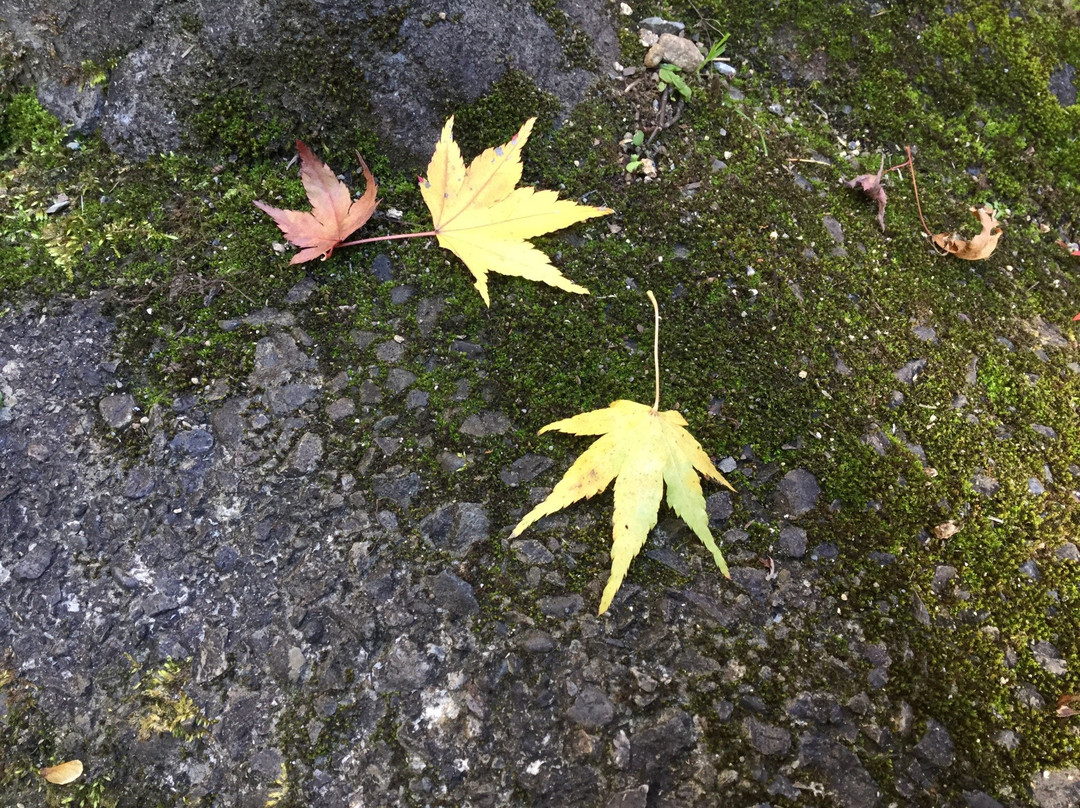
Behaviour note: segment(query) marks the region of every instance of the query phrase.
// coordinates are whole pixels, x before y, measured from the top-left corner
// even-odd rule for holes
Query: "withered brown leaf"
[[[1002,231],[993,209],[987,206],[970,209],[979,221],[983,230],[969,241],[964,239],[958,234],[938,233],[931,238],[936,246],[965,260],[980,260],[989,257],[995,250]]]

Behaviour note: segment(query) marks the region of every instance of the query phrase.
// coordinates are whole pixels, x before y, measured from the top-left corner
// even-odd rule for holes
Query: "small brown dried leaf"
[[[1068,705],[1080,702],[1080,695],[1074,694],[1064,694],[1059,698],[1056,713],[1057,717],[1070,717],[1080,714],[1080,712]]]
[[[961,528],[952,520],[938,525],[933,528],[933,533],[936,538],[944,540],[949,538],[958,533]]]
[[[938,233],[931,238],[936,246],[965,260],[980,260],[989,257],[995,250],[1002,231],[993,210],[987,206],[972,208],[971,211],[981,223],[982,231],[969,241],[961,238],[959,234]]]
[[[83,763],[79,759],[74,759],[54,766],[46,767],[40,769],[40,774],[47,782],[59,785],[66,785],[78,779],[83,774]]]

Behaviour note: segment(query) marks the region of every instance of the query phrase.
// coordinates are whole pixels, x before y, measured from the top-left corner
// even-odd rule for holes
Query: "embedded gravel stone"
[[[303,474],[311,473],[318,467],[323,455],[323,440],[317,435],[309,432],[303,434],[290,454],[287,460],[287,467],[293,471]]]
[[[115,394],[102,398],[99,404],[99,411],[106,422],[112,429],[120,429],[130,424],[137,406],[134,397],[129,394]]]
[[[765,723],[752,716],[747,721],[746,731],[751,745],[761,754],[769,756],[785,755],[791,750],[791,734],[783,728]]]
[[[808,513],[815,508],[822,490],[813,474],[803,469],[796,469],[786,473],[773,493],[772,505],[774,512],[788,518],[796,519]]]
[[[804,529],[789,525],[782,528],[777,543],[778,552],[790,558],[801,558],[805,555],[807,547],[807,534]]]
[[[12,574],[17,579],[27,581],[38,580],[52,564],[57,550],[57,545],[50,541],[41,541],[32,545],[29,550],[13,567]]]
[[[924,761],[941,768],[946,768],[952,764],[954,753],[953,741],[945,727],[931,718],[927,723],[927,730],[915,748],[916,755]]]
[[[404,345],[394,340],[389,340],[378,345],[375,350],[375,355],[378,360],[390,364],[396,364],[400,362],[404,359],[406,350]]]
[[[326,408],[327,417],[334,421],[338,421],[354,414],[356,409],[355,404],[351,398],[344,397],[336,400]]]
[[[179,432],[170,443],[170,448],[177,452],[188,455],[198,455],[208,453],[214,446],[214,439],[211,433],[203,429],[193,429]]]
[[[567,714],[572,721],[585,727],[598,728],[606,725],[614,718],[615,710],[614,705],[602,690],[594,685],[586,685],[579,692]]]
[[[928,361],[924,357],[907,363],[901,368],[893,373],[902,384],[912,385],[923,371],[927,365]]]
[[[881,804],[881,790],[853,751],[834,739],[815,733],[807,733],[800,738],[799,755],[800,765],[816,770],[825,778],[834,796],[835,803],[843,808],[874,808]]]
[[[481,503],[454,503],[440,507],[422,520],[419,526],[420,531],[425,540],[456,557],[461,557],[467,554],[473,545],[488,540],[490,533],[490,523],[486,508]]]
[[[672,717],[653,727],[642,730],[630,738],[630,770],[641,773],[647,778],[652,779],[671,766],[673,762],[688,752],[695,744],[695,734],[691,716],[678,709]]]
[[[495,411],[487,411],[468,416],[459,428],[460,432],[473,437],[480,438],[505,434],[512,426],[511,421],[504,413]]]
[[[402,368],[391,368],[387,378],[386,388],[393,394],[401,393],[416,382],[417,378],[416,374]]]
[[[504,484],[513,487],[532,480],[550,468],[554,462],[551,458],[533,454],[528,454],[516,460],[500,472],[499,477]]]

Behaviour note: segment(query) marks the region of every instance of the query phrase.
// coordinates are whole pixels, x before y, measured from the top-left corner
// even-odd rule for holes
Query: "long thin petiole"
[[[660,315],[657,301],[652,291],[648,290],[646,293],[654,308],[654,349],[653,353],[654,357],[655,381],[655,397],[652,411],[657,413],[659,408],[660,392],[659,350],[658,346]]]
[[[353,246],[361,244],[390,240],[423,237],[429,237],[438,235],[437,231],[426,231],[426,232],[399,234],[368,238],[346,242],[336,245],[335,249],[342,247]]]

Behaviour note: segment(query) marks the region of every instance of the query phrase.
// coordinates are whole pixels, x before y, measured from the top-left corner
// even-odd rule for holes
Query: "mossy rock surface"
[[[598,805],[633,805],[1068,805],[1080,759],[1077,736],[1080,479],[1080,364],[1076,336],[1080,182],[1077,9],[1062,5],[673,3],[604,12],[622,51],[591,69],[601,82],[563,123],[564,94],[519,59],[476,92],[445,98],[417,123],[416,152],[427,152],[446,113],[467,157],[510,137],[530,114],[541,118],[525,151],[524,182],[616,213],[534,241],[588,297],[494,275],[487,309],[462,263],[424,238],[338,249],[328,261],[293,267],[279,232],[250,202],[305,207],[288,142],[300,134],[358,191],[358,148],[380,182],[380,208],[361,236],[428,230],[413,157],[396,153],[372,85],[334,84],[361,68],[344,52],[315,48],[306,28],[279,67],[314,66],[302,98],[262,97],[250,85],[222,86],[190,109],[188,150],[134,161],[56,121],[28,91],[0,99],[0,489],[0,699],[0,803],[87,805]],[[737,492],[705,484],[711,525],[733,571],[722,579],[704,547],[666,507],[607,616],[594,616],[609,564],[611,493],[577,504],[510,541],[509,532],[589,444],[539,427],[619,399],[652,400],[652,312],[644,292],[654,290],[661,304],[661,407],[678,409]],[[686,74],[687,103],[644,71],[637,23],[650,15],[679,21],[706,48],[727,32],[726,69]],[[971,207],[991,204],[1005,227],[996,252],[974,263],[935,253],[920,220],[933,232],[975,233]],[[543,2],[510,12],[558,33],[560,70],[574,72],[583,37],[599,38],[577,6]],[[400,5],[368,6],[366,41],[392,57],[408,32]],[[847,181],[904,163],[913,149],[918,200],[907,167],[885,173],[886,215]],[[35,769],[78,756],[88,771],[73,793],[44,784]],[[168,29],[174,44],[211,36],[212,21],[191,13]],[[115,54],[71,53],[90,81]],[[32,72],[32,53],[0,68]]]

